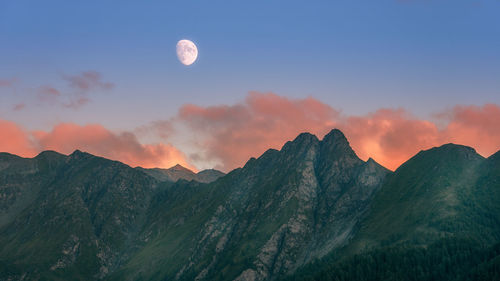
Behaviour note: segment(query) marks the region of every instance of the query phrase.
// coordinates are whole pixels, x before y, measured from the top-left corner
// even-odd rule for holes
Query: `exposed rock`
[[[243,168],[237,169],[226,175],[214,170],[206,170],[197,174],[179,165],[167,170],[134,168],[79,151],[66,156],[48,152],[29,160],[8,155],[0,155],[0,179],[4,179],[0,187],[0,210],[5,210],[0,232],[0,257],[14,262],[32,253],[55,252],[38,259],[48,264],[48,268],[18,273],[49,278],[51,273],[76,272],[82,275],[70,278],[125,280],[148,279],[201,280],[272,280],[294,272],[297,268],[346,244],[356,231],[356,226],[364,216],[375,193],[389,171],[372,160],[365,162],[358,158],[341,132],[335,129],[321,140],[308,133],[301,134],[294,140],[286,143],[280,151],[271,149],[258,158],[249,160]],[[51,241],[50,243],[35,243],[36,247],[28,251],[21,247],[25,241]]]

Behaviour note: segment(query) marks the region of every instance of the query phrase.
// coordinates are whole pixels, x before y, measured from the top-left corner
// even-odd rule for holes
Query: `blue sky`
[[[12,121],[29,130],[49,130],[58,123],[70,122],[82,125],[98,123],[112,130],[132,130],[156,120],[164,120],[176,115],[183,104],[210,105],[232,105],[243,101],[249,91],[270,92],[292,99],[313,97],[348,115],[362,115],[384,108],[404,108],[419,118],[432,118],[433,114],[460,104],[469,105],[500,104],[500,0],[454,0],[306,1],[16,1],[0,0],[0,81],[10,81],[8,86],[0,86],[0,119]],[[87,71],[99,73],[103,82],[111,82],[115,87],[106,90],[97,86],[81,94],[89,98],[90,102],[76,109],[63,107],[38,100],[41,88],[55,88],[63,96],[75,90],[67,80]],[[190,68],[180,64],[175,55],[176,41],[188,38],[198,44],[199,58]],[[18,104],[26,104],[22,110],[12,110]]]
[[[183,103],[210,104],[233,103],[243,99],[248,91],[254,90],[294,97],[312,96],[349,113],[365,113],[381,107],[405,107],[420,116],[453,104],[479,104],[500,101],[500,1],[308,1],[100,1],[24,1],[0,1],[0,59],[0,78],[18,77],[24,87],[36,87],[42,84],[59,85],[61,75],[70,75],[89,70],[97,71],[117,86],[108,94],[96,94],[95,101],[82,111],[92,109],[100,119],[110,112],[124,110],[133,104],[143,116],[142,120],[157,119],[173,114]],[[177,62],[175,55],[175,42],[183,38],[192,39],[198,46],[200,54],[197,63],[188,69]],[[89,114],[62,111],[57,118],[86,122]],[[3,88],[2,112],[11,99]],[[13,115],[11,119],[23,118]]]

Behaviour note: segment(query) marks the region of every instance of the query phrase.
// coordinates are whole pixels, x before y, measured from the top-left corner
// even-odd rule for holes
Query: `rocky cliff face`
[[[177,231],[190,238],[177,238],[177,243],[184,245],[182,249],[165,246],[165,251],[183,251],[183,254],[165,264],[165,272],[159,275],[151,267],[140,275],[153,280],[155,275],[183,280],[269,280],[293,272],[296,268],[345,244],[355,232],[357,224],[367,211],[372,197],[389,171],[372,160],[365,162],[357,157],[340,131],[334,130],[321,141],[316,136],[305,133],[300,135],[293,141],[286,143],[281,151],[269,150],[257,159],[251,159],[243,168],[235,170],[217,182],[198,189],[197,195],[202,194],[207,203],[201,207],[199,202],[192,202],[194,211],[177,222],[179,227],[168,226],[152,240],[166,242],[173,238],[170,233]],[[135,260],[126,266],[117,279],[129,277],[135,279],[134,272],[139,272],[141,266],[153,261]],[[159,255],[153,250],[145,247],[144,252],[137,254],[142,257]],[[184,233],[186,225],[193,225],[190,233]],[[173,190],[169,196],[175,196]],[[166,209],[163,214],[170,213]]]
[[[292,272],[299,266],[315,258],[321,257],[336,248],[345,244],[354,233],[355,227],[369,206],[370,199],[381,183],[388,171],[373,161],[363,162],[353,152],[343,134],[335,129],[321,141],[311,134],[301,134],[292,142],[287,143],[280,152],[271,152],[272,157],[263,157],[246,166],[247,179],[243,180],[244,188],[236,188],[234,197],[229,199],[244,205],[244,209],[256,214],[240,232],[242,237],[255,231],[264,235],[254,242],[256,256],[250,265],[238,275],[237,280],[264,280]],[[280,178],[280,182],[269,182],[268,179]],[[239,247],[240,243],[236,240],[233,247]],[[260,168],[266,164],[270,165],[263,170]],[[235,205],[230,200],[226,205]],[[266,218],[265,224],[261,223],[262,218]],[[253,183],[251,179],[259,179]],[[263,198],[261,193],[266,193]],[[247,192],[242,194],[242,190]]]

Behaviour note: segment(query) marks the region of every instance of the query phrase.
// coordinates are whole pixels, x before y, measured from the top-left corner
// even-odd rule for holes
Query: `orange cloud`
[[[500,147],[500,106],[492,104],[488,104],[481,107],[477,106],[456,106],[448,115],[448,125],[444,133],[444,138],[452,142],[458,143],[474,147],[476,148],[478,152],[484,155],[490,155],[496,152]]]
[[[60,124],[56,126],[49,132],[40,131],[32,132],[26,132],[14,123],[0,120],[0,129],[6,137],[0,138],[0,151],[4,151],[27,157],[32,157],[41,151],[46,150],[54,150],[68,155],[77,149],[86,151],[92,154],[123,162],[131,166],[154,167],[163,167],[165,168],[180,164],[186,167],[193,168],[187,161],[183,153],[169,144],[141,144],[133,133],[127,132],[117,134],[110,131],[100,125],[88,125],[84,126],[68,123]]]
[[[457,106],[450,110],[437,114],[439,121],[443,121],[447,124],[440,130],[435,123],[425,120],[419,120],[414,118],[402,109],[398,110],[383,109],[369,115],[360,117],[350,117],[340,126],[345,132],[357,153],[363,158],[372,157],[390,169],[395,169],[401,164],[419,151],[450,142],[470,146],[476,148],[478,152],[484,156],[488,156],[500,150],[500,127],[497,122],[500,118],[500,106],[488,104],[481,107],[477,106]]]
[[[205,107],[194,105],[186,105],[181,107],[176,117],[167,121],[158,121],[136,131],[141,134],[153,132],[162,139],[168,139],[174,132],[173,125],[184,125],[194,136],[194,148],[198,152],[189,156],[193,160],[211,162],[215,160],[221,164],[217,168],[227,171],[242,165],[251,157],[259,156],[269,148],[279,149],[287,141],[295,138],[299,133],[307,131],[321,137],[336,127],[343,131],[358,155],[365,160],[371,157],[383,165],[393,170],[419,151],[451,142],[471,146],[484,156],[488,156],[500,149],[500,106],[492,104],[481,106],[457,106],[452,109],[437,114],[435,122],[416,118],[403,109],[380,109],[373,113],[362,116],[349,116],[342,114],[337,110],[313,98],[291,99],[274,94],[251,92],[243,102],[237,104]],[[124,162],[132,166],[155,167],[168,167],[178,164],[193,168],[183,153],[170,144],[142,144],[132,132],[115,133],[99,125],[88,125],[84,126],[68,123],[59,124],[47,132],[27,132],[14,123],[0,120],[0,129],[4,137],[0,138],[0,151],[5,151],[25,156],[33,156],[40,151],[50,149],[68,154],[77,149],[108,158]]]
[[[2,135],[0,138],[0,152],[7,152],[23,156],[31,157],[36,155],[37,151],[33,147],[33,145],[30,141],[28,133],[24,131],[21,127],[12,122],[3,120],[0,119],[0,131]]]
[[[366,116],[355,116],[347,117],[345,121],[339,126],[345,133],[357,154],[364,159],[371,157],[383,165],[390,169],[394,169],[422,149],[427,149],[441,144],[440,132],[434,123],[428,121],[415,119],[402,109],[382,109]]]
[[[196,144],[203,152],[200,157],[207,160],[218,159],[222,163],[219,168],[226,171],[242,165],[251,157],[258,156],[269,148],[280,148],[285,142],[294,138],[297,134],[307,131],[321,137],[334,128],[339,128],[345,133],[353,148],[362,159],[372,158],[390,169],[394,169],[419,151],[451,142],[476,147],[485,157],[500,149],[500,128],[497,124],[500,119],[500,108],[496,105],[486,105],[482,107],[469,106],[465,107],[458,106],[449,112],[440,113],[441,122],[446,115],[446,125],[442,130],[432,121],[416,119],[404,109],[382,109],[364,116],[344,116],[337,110],[313,98],[299,99],[291,99],[270,93],[266,94],[251,92],[244,102],[230,106],[226,105],[206,107],[187,105],[181,108],[176,120],[182,122],[196,134],[199,140]]]
[[[203,152],[201,158],[206,160],[217,159],[222,163],[219,168],[227,171],[243,164],[252,156],[258,156],[270,148],[280,148],[285,141],[293,139],[301,132],[308,131],[320,135],[325,134],[335,126],[339,113],[335,109],[312,98],[293,100],[270,93],[263,94],[251,91],[244,103],[230,106],[224,105],[220,106],[202,107],[194,105],[186,105],[181,108],[176,120],[185,123],[201,140],[197,145]]]

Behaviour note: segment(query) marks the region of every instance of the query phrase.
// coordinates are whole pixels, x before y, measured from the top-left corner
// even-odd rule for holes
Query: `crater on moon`
[[[185,65],[189,65],[193,64],[196,60],[198,55],[198,50],[196,46],[193,42],[189,40],[184,39],[177,42],[176,49],[177,55],[180,62]]]

